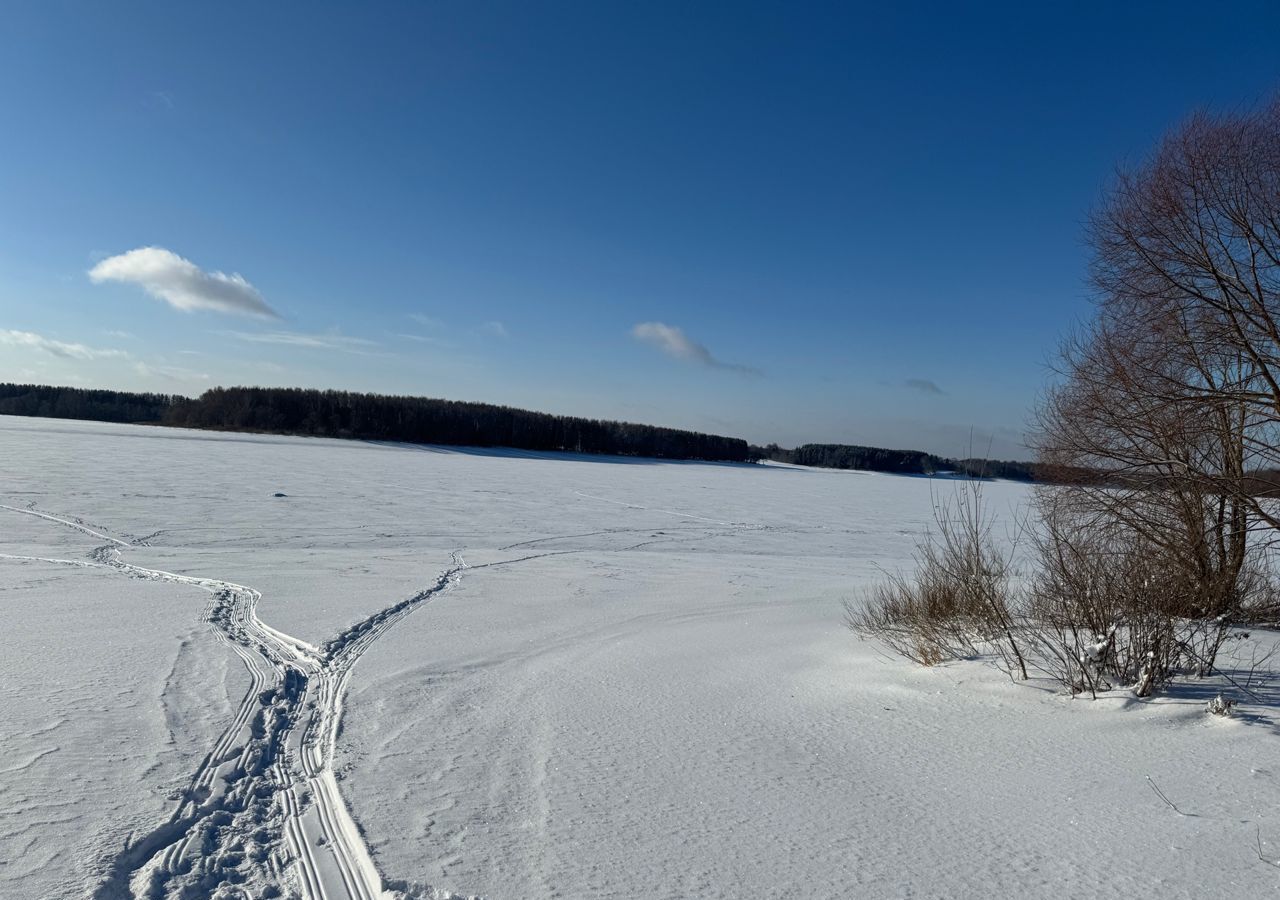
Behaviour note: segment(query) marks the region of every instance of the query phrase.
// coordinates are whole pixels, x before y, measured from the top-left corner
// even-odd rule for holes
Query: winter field
[[[1143,702],[1120,695],[1092,702],[1009,680],[980,661],[920,669],[845,630],[841,606],[885,570],[909,566],[913,547],[954,482],[771,466],[715,465],[413,447],[0,417],[0,897],[384,897],[590,898],[1067,897],[1257,898],[1280,893],[1280,851],[1280,754],[1271,683],[1229,720],[1204,713],[1213,685]],[[1030,495],[1022,485],[989,483],[985,498],[1009,529]],[[1244,664],[1276,637],[1262,632],[1237,647]],[[1157,797],[1148,775],[1180,811]]]

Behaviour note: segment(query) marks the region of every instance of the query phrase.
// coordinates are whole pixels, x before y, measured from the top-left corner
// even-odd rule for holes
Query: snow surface
[[[1280,871],[1258,860],[1280,856],[1280,776],[1273,709],[1244,703],[1230,720],[1204,714],[1210,686],[1149,702],[1115,697],[1092,703],[1012,683],[976,661],[922,670],[852,636],[841,624],[840,600],[856,597],[881,570],[909,566],[913,545],[955,484],[938,480],[769,466],[713,465],[499,451],[487,452],[0,417],[0,810],[0,897],[210,895],[267,895],[274,884],[297,896],[476,895],[497,898],[991,897],[1263,897],[1280,890]],[[1029,496],[1022,485],[989,483],[986,499],[1008,525]],[[1188,815],[1177,814],[1154,794],[1148,776]]]

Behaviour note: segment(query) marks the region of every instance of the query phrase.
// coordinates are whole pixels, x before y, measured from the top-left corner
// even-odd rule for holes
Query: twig
[[[1164,793],[1156,784],[1150,775],[1145,776],[1147,781],[1159,798],[1178,814],[1187,818],[1188,814],[1179,809]]]
[[[1264,863],[1273,867],[1280,869],[1280,861],[1271,860],[1266,858],[1263,853],[1260,834],[1260,825],[1256,825],[1256,830],[1257,854],[1259,860]]]

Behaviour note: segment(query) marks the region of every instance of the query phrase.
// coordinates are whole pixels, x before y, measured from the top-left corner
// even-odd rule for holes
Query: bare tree
[[[1097,315],[1087,330],[1066,342],[1061,357],[1062,383],[1050,392],[1039,413],[1038,449],[1043,463],[1058,472],[1067,486],[1041,489],[1039,501],[1045,527],[1040,547],[1041,572],[1033,598],[1033,619],[1057,633],[1069,682],[1092,691],[1106,671],[1133,683],[1139,694],[1146,694],[1180,668],[1208,675],[1231,626],[1249,617],[1249,609],[1271,594],[1259,548],[1280,538],[1280,516],[1266,495],[1280,456],[1280,99],[1259,111],[1225,116],[1196,115],[1169,135],[1147,163],[1121,175],[1090,227]]]
[[[1149,162],[1120,175],[1108,200],[1094,216],[1088,236],[1095,256],[1091,275],[1098,292],[1097,319],[1092,331],[1067,354],[1068,391],[1078,394],[1061,406],[1107,401],[1116,405],[1091,412],[1116,435],[1114,442],[1076,441],[1062,430],[1062,410],[1050,410],[1048,450],[1108,464],[1109,470],[1186,485],[1192,482],[1212,496],[1229,497],[1250,511],[1247,525],[1273,532],[1280,527],[1280,512],[1259,496],[1278,486],[1273,473],[1280,465],[1280,97],[1259,110],[1225,115],[1197,114],[1167,136]],[[1229,520],[1240,511],[1226,503],[1221,514]],[[1140,426],[1148,420],[1160,435],[1145,434]]]
[[[1123,174],[1091,223],[1089,238],[1094,254],[1092,277],[1097,293],[1096,318],[1087,331],[1066,343],[1062,356],[1063,380],[1040,409],[1039,451],[1044,462],[1063,472],[1094,472],[1046,502],[1074,505],[1078,517],[1121,527],[1181,577],[1171,614],[1225,622],[1238,617],[1246,594],[1256,586],[1250,553],[1280,537],[1280,515],[1269,496],[1280,458],[1280,106],[1279,98],[1260,110],[1221,116],[1199,113],[1167,136],[1149,162]]]
[[[1042,463],[1063,473],[1078,473],[1061,479],[1066,485],[1040,489],[1039,500],[1043,517],[1051,526],[1070,517],[1073,529],[1050,528],[1048,533],[1063,540],[1078,538],[1085,527],[1106,533],[1113,542],[1141,546],[1179,579],[1180,590],[1167,599],[1170,613],[1185,617],[1230,620],[1241,601],[1241,577],[1250,553],[1249,535],[1257,502],[1245,488],[1248,408],[1239,398],[1169,390],[1181,346],[1166,347],[1153,337],[1154,331],[1103,319],[1084,337],[1069,342],[1063,352],[1065,381],[1051,392],[1040,411],[1037,441]],[[1239,359],[1222,355],[1201,365],[1216,376],[1238,367]]]

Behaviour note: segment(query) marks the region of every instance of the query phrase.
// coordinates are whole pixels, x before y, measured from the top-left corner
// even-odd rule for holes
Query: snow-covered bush
[[[1223,693],[1219,692],[1216,696],[1209,701],[1207,705],[1207,709],[1210,714],[1226,717],[1231,715],[1235,704],[1234,700],[1225,696]]]

